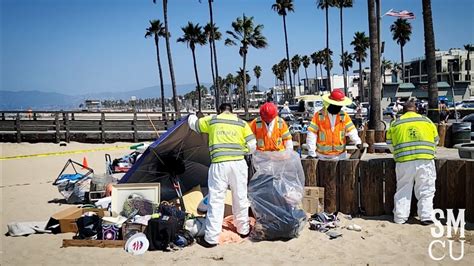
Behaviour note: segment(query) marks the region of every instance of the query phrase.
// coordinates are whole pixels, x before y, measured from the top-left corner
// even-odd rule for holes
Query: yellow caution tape
[[[6,160],[21,159],[38,157],[59,156],[67,154],[77,154],[81,153],[94,152],[112,150],[127,149],[130,147],[128,146],[115,146],[117,147],[98,148],[94,149],[80,150],[75,150],[58,152],[46,153],[38,154],[22,155],[12,156],[0,157],[0,161]]]

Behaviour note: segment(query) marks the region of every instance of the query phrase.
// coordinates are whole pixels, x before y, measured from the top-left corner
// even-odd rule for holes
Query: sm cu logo
[[[440,221],[436,216],[439,216],[439,219],[443,219],[445,218],[443,210],[439,209],[434,209],[431,215],[431,218],[434,223],[434,227],[431,228],[431,233],[432,237],[437,239],[431,242],[429,246],[428,252],[431,259],[438,261],[443,260],[446,256],[446,251],[448,250],[450,258],[455,261],[458,261],[462,259],[464,255],[464,251],[465,233],[464,229],[465,225],[465,219],[464,215],[465,209],[459,209],[458,217],[454,218],[453,209],[447,209],[446,232],[446,236],[445,233],[444,227]],[[453,243],[456,241],[460,241],[460,251],[453,252]],[[440,246],[445,251],[441,254],[434,254],[433,250],[436,246]],[[454,253],[461,253],[458,257],[454,257]],[[453,238],[453,233],[456,237],[460,240],[455,240]],[[446,239],[442,239],[445,235]]]

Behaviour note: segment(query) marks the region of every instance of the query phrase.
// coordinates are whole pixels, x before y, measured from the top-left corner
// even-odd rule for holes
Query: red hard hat
[[[278,110],[275,104],[269,102],[267,103],[266,103],[260,107],[260,115],[263,121],[267,122],[265,123],[270,123],[278,114]]]
[[[336,101],[343,101],[345,97],[345,96],[344,92],[340,89],[334,89],[331,93],[329,97],[329,99]]]

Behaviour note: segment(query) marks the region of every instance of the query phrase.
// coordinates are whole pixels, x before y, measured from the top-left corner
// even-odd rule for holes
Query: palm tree
[[[425,55],[427,68],[428,82],[428,117],[435,123],[439,123],[440,119],[439,115],[438,102],[438,95],[437,78],[436,69],[435,46],[435,39],[433,29],[433,23],[431,7],[431,0],[423,0],[422,3],[423,15],[424,33],[424,37]],[[409,39],[409,33],[411,33],[411,26],[410,30],[406,30],[408,33],[408,41]]]
[[[272,9],[278,13],[283,19],[284,33],[285,37],[286,57],[288,63],[287,67],[289,76],[290,88],[292,96],[292,100],[294,96],[294,89],[291,77],[291,71],[289,63],[290,63],[287,32],[286,23],[286,17],[288,12],[294,12],[294,8],[293,1],[291,0],[276,0],[275,4],[272,5]]]
[[[164,19],[165,31],[166,34],[165,37],[167,52],[168,62],[171,80],[172,85],[173,101],[174,108],[178,119],[179,117],[180,119],[180,111],[178,103],[178,97],[176,88],[176,84],[173,65],[171,50],[169,39],[170,35],[169,30],[168,23],[167,4],[168,0],[162,0],[163,6]],[[152,0],[154,1],[152,2],[156,4],[156,0]]]
[[[351,44],[354,48],[354,56],[355,60],[359,63],[359,96],[363,102],[364,98],[363,81],[362,64],[367,56],[367,54],[366,50],[368,49],[369,45],[369,39],[365,34],[365,32],[356,32],[354,35],[353,40]]]
[[[263,25],[259,24],[254,27],[253,17],[246,17],[244,13],[242,18],[238,17],[236,21],[232,22],[232,27],[233,31],[229,31],[225,32],[232,38],[228,38],[224,41],[226,45],[240,45],[239,53],[243,58],[243,72],[246,73],[246,60],[249,47],[253,47],[257,49],[268,47],[267,46],[266,38],[262,34]],[[247,92],[244,88],[243,93],[244,108],[246,114],[246,118],[248,118],[248,111]],[[246,75],[242,75],[243,79],[242,85],[246,86]]]
[[[467,72],[467,77],[466,81],[471,81],[470,73],[471,67],[470,55],[470,51],[473,51],[474,49],[473,45],[471,44],[468,44],[464,45],[464,48],[467,52],[467,68],[466,66]]]
[[[308,85],[307,87],[308,81],[307,69],[311,63],[311,60],[309,56],[305,55],[304,55],[301,60],[302,63],[305,70],[305,82],[304,87],[305,91],[308,91]]]
[[[157,61],[157,62],[159,73],[160,86],[161,94],[162,116],[163,116],[166,121],[167,117],[165,113],[166,109],[164,91],[163,75],[162,70],[160,58],[159,45],[159,39],[160,37],[164,37],[166,36],[166,32],[161,21],[157,20],[151,20],[150,22],[150,26],[146,30],[145,38],[152,37],[153,35],[156,49]]]
[[[371,85],[370,86],[371,91],[370,96],[370,111],[369,128],[376,130],[384,130],[384,124],[382,123],[381,100],[381,95],[380,58],[378,38],[378,29],[377,24],[378,18],[376,14],[375,5],[375,0],[368,0],[368,13],[369,29],[370,51],[370,67],[371,71],[370,76]]]
[[[279,71],[280,69],[279,75],[280,73],[280,79],[283,83],[285,94],[285,100],[289,101],[292,97],[287,93],[287,84],[286,80],[287,76],[286,74],[289,67],[289,64],[287,59],[285,58],[281,60],[278,65],[279,65]],[[291,76],[290,74],[289,76]],[[290,91],[291,93],[291,90]]]
[[[335,0],[318,0],[318,2],[317,7],[320,9],[325,10],[326,26],[326,49],[329,50],[329,17],[328,10],[330,7],[334,7],[334,4]],[[331,91],[330,70],[330,68],[326,68],[328,84],[328,91]],[[326,56],[325,60],[326,62],[330,62],[329,56],[330,56],[328,53],[324,55]]]
[[[262,70],[260,66],[258,65],[256,65],[253,70],[254,72],[254,74],[257,80],[257,90],[259,90],[259,79],[261,76],[261,72]]]
[[[341,31],[340,30],[341,43],[341,54],[342,56],[345,52],[344,48],[343,35],[343,9],[346,8],[351,8],[353,5],[353,0],[335,0],[335,6],[339,8],[340,14],[340,25]],[[340,61],[344,64],[340,66],[343,68],[344,86],[344,91],[347,96],[347,76],[345,72],[346,68],[343,61]]]
[[[215,25],[213,21],[213,11],[212,4],[213,0],[208,0],[209,9],[210,17],[210,25],[212,25],[215,27],[210,27],[210,46],[212,46],[211,52],[213,53],[213,58],[210,60],[214,59],[215,74],[216,78],[219,77],[217,55],[217,50],[215,45],[215,41],[220,39],[221,38],[217,36],[221,34],[217,31],[218,29]],[[216,96],[215,103],[216,111],[218,110],[220,101],[219,97],[220,85],[218,81],[217,83],[217,78],[215,82],[216,88]]]
[[[384,81],[385,84],[386,82],[386,78],[385,71],[387,70],[391,70],[392,68],[392,62],[390,60],[386,60],[384,57],[382,60],[382,73]]]
[[[278,64],[274,64],[271,69],[273,74],[275,75],[275,86],[277,86],[278,76],[278,70],[279,72],[278,66],[279,68]]]
[[[332,50],[330,49],[325,48],[321,51],[323,58],[323,63],[327,72],[330,72],[333,66],[333,61],[331,57],[333,54]],[[331,85],[331,80],[330,76],[328,76],[327,81],[327,86],[326,90],[330,91]]]
[[[293,73],[294,77],[295,84],[296,86],[296,78],[295,76],[297,72],[298,74],[298,89],[300,89],[300,84],[301,86],[299,74],[299,69],[301,65],[301,59],[299,55],[297,54],[292,57],[290,65],[291,65],[291,69]]]
[[[198,88],[201,88],[199,80],[197,66],[196,62],[195,49],[196,45],[205,45],[207,41],[206,36],[203,31],[202,27],[198,24],[193,24],[192,22],[188,22],[186,26],[181,28],[183,32],[183,36],[177,39],[177,42],[181,42],[186,43],[191,50],[193,59],[195,76],[197,85],[196,89],[198,93],[198,108],[200,112],[202,110],[201,101],[201,90]]]
[[[391,26],[390,29],[391,33],[392,31],[393,40],[395,40],[400,46],[401,55],[402,73],[402,82],[404,82],[405,72],[403,49],[403,48],[408,41],[410,41],[410,36],[412,32],[412,28],[410,23],[405,19],[398,18]]]
[[[319,52],[315,52],[312,54],[311,55],[312,62],[315,66],[315,71],[316,89],[319,94],[319,84],[318,75],[317,66],[323,62],[322,58],[322,54],[318,51]]]
[[[350,68],[352,68],[354,59],[352,53],[350,53],[347,51],[346,51],[342,54],[341,55],[341,60],[339,65],[344,68],[344,79],[346,79],[347,72],[348,72]],[[346,96],[347,94],[347,89],[345,92]]]
[[[211,26],[211,23],[207,23],[205,27],[204,28],[204,33],[209,43],[211,62],[211,71],[213,82],[214,88],[216,88],[215,91],[216,107],[218,110],[219,98],[219,87],[221,86],[218,86],[216,77],[215,72],[214,51],[213,44],[216,40],[221,40],[222,36],[215,24]]]

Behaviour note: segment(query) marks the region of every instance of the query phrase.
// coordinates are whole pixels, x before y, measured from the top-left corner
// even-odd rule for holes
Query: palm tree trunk
[[[324,85],[323,82],[323,77],[322,64],[320,64],[320,74],[321,78],[320,85]]]
[[[327,51],[326,56],[326,63],[329,64],[329,58],[330,56],[328,52],[329,50],[329,25],[328,18],[329,14],[328,13],[328,8],[330,8],[326,6],[325,10],[326,14],[326,47]],[[331,84],[330,73],[330,69],[327,64],[326,68],[327,76],[327,82],[328,86],[327,90],[330,91],[331,91]]]
[[[315,65],[315,84],[316,90],[318,93],[319,95],[319,84],[318,75],[317,64],[313,64]]]
[[[245,52],[243,56],[243,82],[242,87],[243,93],[244,108],[246,120],[250,119],[249,118],[248,107],[247,95],[246,82],[247,84],[246,77],[246,57],[247,53]]]
[[[400,45],[401,57],[402,70],[402,74],[401,79],[402,79],[402,83],[405,83],[405,69],[404,62],[403,47],[404,46]]]
[[[301,84],[301,81],[300,76],[299,67],[297,71],[298,77],[298,86],[302,85]],[[295,83],[296,85],[296,80]]]
[[[192,51],[193,60],[194,66],[195,75],[197,86],[198,104],[198,110],[201,111],[202,111],[201,100],[201,91],[200,84],[199,80],[197,67],[195,53],[195,49],[191,49]]]
[[[215,38],[213,18],[212,0],[208,0],[209,5],[210,19],[211,27],[212,47],[214,61],[215,73],[215,86],[216,94],[215,92],[216,98],[215,103],[216,111],[218,110],[220,102],[220,86],[218,78],[219,76],[217,58],[217,52],[215,44]]]
[[[305,68],[305,82],[304,86],[305,92],[306,94],[306,91],[309,91],[308,86],[308,81],[307,68]]]
[[[213,53],[213,50],[211,42],[212,42],[210,38],[209,40],[210,44],[209,46],[210,50],[210,54],[211,60],[210,58],[211,64],[211,69],[212,79],[214,80],[212,80],[214,88],[214,90],[216,90],[216,79],[214,71]],[[217,94],[215,91],[215,95],[215,96],[217,100]]]
[[[166,112],[165,100],[164,91],[163,76],[161,64],[160,60],[159,45],[159,39],[157,35],[155,35],[155,42],[157,57],[157,61],[159,73],[160,84],[161,98],[162,112],[162,116],[166,122],[167,119]]]
[[[163,8],[166,36],[165,36],[167,52],[168,62],[169,67],[172,86],[173,99],[174,107],[177,117],[178,118],[180,118],[180,110],[178,104],[178,97],[176,88],[176,84],[174,72],[173,65],[171,50],[169,39],[168,21],[167,8],[167,1],[169,0],[163,0]]]
[[[364,102],[364,94],[363,81],[362,64],[362,60],[363,59],[359,58],[359,95],[361,103],[363,100]]]
[[[296,74],[293,74],[293,79],[295,82],[295,88],[296,86]],[[296,89],[294,92],[295,92],[295,95],[291,96],[294,97],[296,94]],[[299,89],[299,88],[298,87],[298,89]]]
[[[439,123],[438,96],[437,78],[436,71],[435,45],[435,41],[433,29],[433,25],[431,7],[431,0],[422,0],[423,15],[424,29],[424,41],[426,60],[428,79],[428,117],[435,123]]]
[[[257,89],[259,92],[259,78],[257,78]]]
[[[371,82],[370,89],[371,87],[370,100],[370,109],[369,128],[376,130],[383,130],[384,126],[382,122],[381,103],[381,93],[380,60],[380,56],[378,46],[378,39],[377,18],[375,10],[375,0],[368,0],[368,11],[369,29],[370,51],[370,61],[371,71],[370,76]]]
[[[341,40],[341,55],[344,54],[344,50],[343,35],[343,8],[342,6],[339,8],[340,12],[340,26],[341,30],[340,34]],[[342,60],[342,65],[344,84],[344,92],[346,96],[348,92],[346,91],[348,90],[347,85],[347,80],[346,73],[345,62],[346,61]]]
[[[290,100],[293,104],[294,93],[294,89],[291,77],[291,70],[289,54],[288,40],[287,35],[286,21],[286,17],[285,15],[281,16],[283,17],[284,31],[285,39],[286,53],[288,65],[287,64],[288,69],[289,79],[291,93],[291,97]]]

